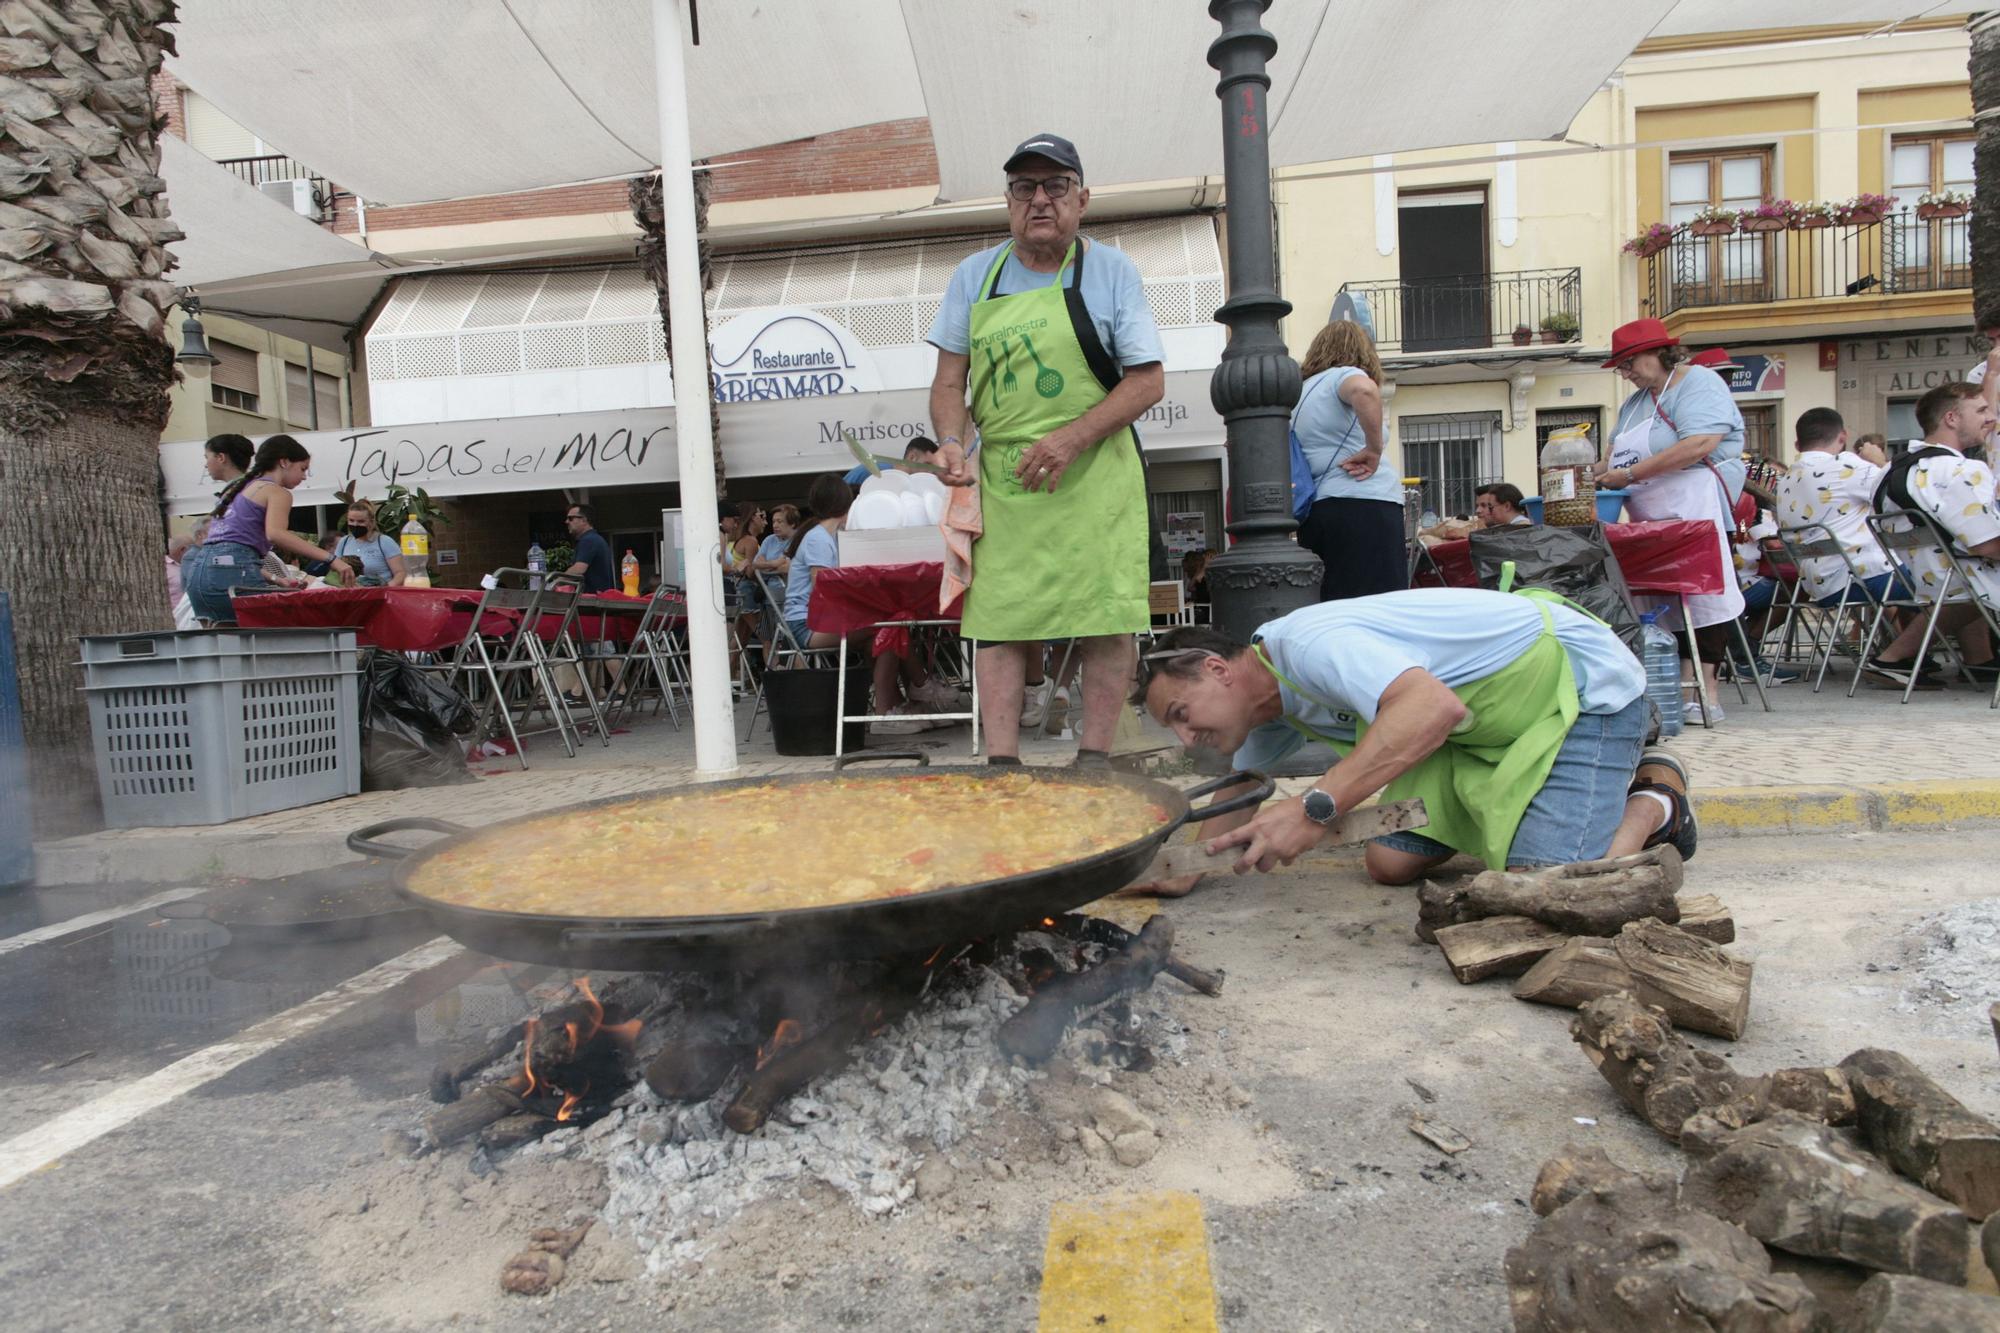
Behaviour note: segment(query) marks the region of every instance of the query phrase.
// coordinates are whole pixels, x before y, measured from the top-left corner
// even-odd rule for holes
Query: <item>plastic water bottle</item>
[[[1661,737],[1680,734],[1684,726],[1680,662],[1674,636],[1658,623],[1659,609],[1642,614],[1642,634],[1647,684],[1646,693],[1659,710]]]
[[[429,588],[431,584],[428,573],[430,550],[430,535],[425,527],[412,516],[404,524],[400,533],[400,543],[405,566],[405,587]]]
[[[621,586],[625,595],[635,597],[639,595],[640,583],[640,563],[633,550],[628,549],[621,563]]]
[[[529,585],[531,589],[539,589],[542,585],[541,575],[546,571],[546,552],[536,540],[531,545],[527,554],[527,568],[530,574]]]

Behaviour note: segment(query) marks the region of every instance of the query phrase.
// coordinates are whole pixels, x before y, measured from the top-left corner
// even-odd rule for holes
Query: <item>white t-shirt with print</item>
[[[1805,450],[1779,481],[1776,492],[1778,526],[1783,530],[1822,525],[1855,557],[1866,578],[1888,573],[1894,565],[1867,527],[1865,519],[1873,510],[1873,495],[1887,469],[1849,451]],[[1816,599],[1839,595],[1849,582],[1848,565],[1835,555],[1807,559],[1799,572],[1811,596]],[[1816,532],[1804,540],[1817,540]]]
[[[1987,464],[1965,458],[1952,446],[1913,441],[1911,449],[1942,447],[1956,456],[1920,460],[1908,473],[1908,490],[1915,504],[1936,519],[1962,549],[1977,546],[2000,537],[2000,502],[1996,502],[1995,474]],[[1912,550],[1910,564],[1920,590],[1928,596],[1943,584],[1949,568],[1943,554],[1931,547]],[[2000,561],[1975,557],[1961,560],[1967,574],[1990,605],[2000,606]],[[1955,591],[1952,600],[1964,600],[1965,593]],[[1892,499],[1888,501],[1888,508],[1899,508]]]

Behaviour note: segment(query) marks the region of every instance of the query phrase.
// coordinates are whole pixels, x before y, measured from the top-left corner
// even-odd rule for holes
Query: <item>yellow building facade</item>
[[[1691,347],[1726,346],[1742,367],[1733,380],[1750,450],[1784,462],[1795,417],[1809,407],[1837,407],[1854,433],[1915,434],[1910,407],[1925,388],[1966,371],[1981,355],[1971,341],[1969,218],[1918,218],[1920,195],[1972,190],[1968,40],[1959,17],[1879,35],[1836,29],[1736,33],[1642,47],[1580,110],[1562,143],[1492,144],[1281,171],[1276,188],[1283,291],[1295,308],[1285,332],[1297,356],[1328,317],[1366,312],[1383,351],[1393,460],[1427,481],[1427,502],[1441,514],[1468,511],[1476,483],[1505,479],[1533,493],[1538,442],[1554,427],[1587,421],[1608,432],[1629,386],[1601,366],[1615,326],[1643,315],[1660,318]],[[1704,211],[1756,209],[1766,198],[1838,205],[1866,193],[1891,200],[1886,216],[1701,238],[1689,226]],[[1624,244],[1657,222],[1677,228],[1659,253],[1635,257]]]

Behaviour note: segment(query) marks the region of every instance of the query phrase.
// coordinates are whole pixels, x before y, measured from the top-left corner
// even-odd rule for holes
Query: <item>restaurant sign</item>
[[[675,483],[679,476],[672,407],[644,408],[293,433],[313,455],[309,479],[293,494],[296,505],[335,504],[334,494],[351,478],[364,498],[380,499],[391,484],[424,489],[438,497]],[[875,452],[899,455],[909,439],[930,433],[927,388],[891,391],[810,395],[725,402],[720,406],[721,442],[730,477],[795,476],[845,470],[853,464],[841,436],[849,432]],[[1147,452],[1223,447],[1224,427],[1210,400],[1208,370],[1169,371],[1163,396],[1136,425]],[[219,487],[205,475],[201,441],[178,441],[159,446],[169,503],[176,514],[198,514],[212,506]]]
[[[769,307],[743,313],[714,332],[710,344],[711,381],[716,400],[723,404],[874,391],[882,387],[871,353],[843,326],[818,312],[799,308]]]

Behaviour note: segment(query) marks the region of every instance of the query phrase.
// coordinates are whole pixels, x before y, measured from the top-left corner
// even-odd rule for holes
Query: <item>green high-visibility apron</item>
[[[1546,593],[1530,588],[1517,593],[1537,602],[1544,629],[1529,650],[1494,674],[1452,689],[1469,713],[1441,747],[1384,788],[1384,802],[1420,797],[1425,801],[1429,824],[1417,831],[1460,852],[1479,857],[1491,869],[1506,869],[1513,839],[1529,804],[1545,783],[1561,747],[1580,712],[1580,702],[1567,652],[1555,634]],[[1347,755],[1355,743],[1323,735],[1289,715],[1283,720],[1296,730]],[[1293,692],[1330,707],[1278,671],[1260,644],[1254,647],[1259,661]],[[1358,723],[1357,741],[1367,724]]]
[[[1128,425],[1086,450],[1062,473],[1056,493],[1028,490],[1014,472],[1024,452],[1046,435],[1075,421],[1105,398],[1123,373],[1102,346],[1082,301],[1082,242],[1073,243],[1051,287],[999,296],[993,290],[1012,247],[1011,241],[993,262],[970,312],[971,413],[978,431],[983,532],[973,545],[974,577],[964,601],[962,631],[967,637],[994,642],[1131,634],[1148,628],[1147,496],[1136,434]],[[1063,285],[1073,260],[1077,286]]]

